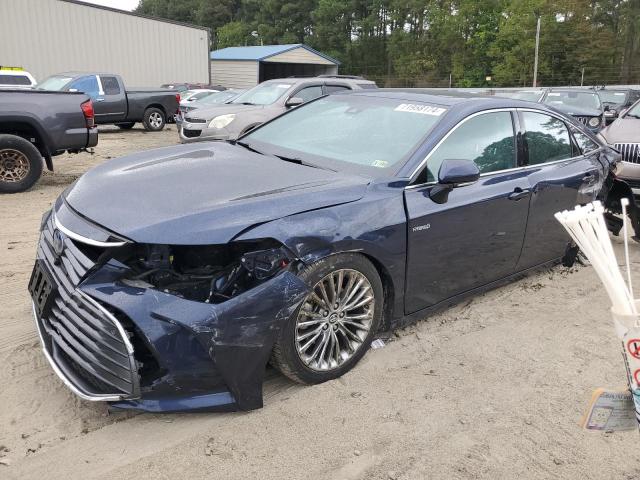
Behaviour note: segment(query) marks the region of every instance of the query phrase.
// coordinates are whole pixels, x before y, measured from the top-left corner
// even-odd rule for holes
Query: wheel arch
[[[53,168],[51,154],[47,146],[49,139],[47,133],[43,131],[36,122],[27,117],[4,117],[0,122],[0,134],[5,134],[18,136],[31,142],[40,153],[45,160],[48,169],[53,172]],[[32,137],[35,141],[31,141]]]

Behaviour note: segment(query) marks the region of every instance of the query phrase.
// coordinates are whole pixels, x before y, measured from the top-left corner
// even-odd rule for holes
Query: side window
[[[99,87],[96,76],[91,76],[81,77],[70,84],[69,88],[82,92],[88,95],[92,98],[97,98],[99,95]]]
[[[116,77],[110,76],[100,76],[102,85],[105,95],[119,95],[121,92],[119,83]]]
[[[582,153],[585,154],[598,149],[600,146],[585,134],[577,130],[572,130],[574,138]]]
[[[311,86],[302,89],[292,96],[302,98],[306,102],[310,101],[323,95],[322,88],[321,86]]]
[[[325,87],[328,94],[339,92],[347,91],[351,90],[350,88],[346,86],[336,85],[326,85]]]
[[[440,167],[445,159],[467,159],[475,162],[481,173],[485,173],[512,168],[516,166],[516,152],[514,131],[511,113],[507,112],[494,112],[479,115],[467,121],[461,125],[431,154],[427,163],[426,170],[421,176],[420,182],[432,182],[437,180]]]
[[[525,131],[524,137],[528,151],[529,165],[535,165],[558,160],[567,159],[572,157],[572,148],[568,130],[564,122],[551,116],[539,113],[527,112],[523,112],[522,115],[524,121]]]

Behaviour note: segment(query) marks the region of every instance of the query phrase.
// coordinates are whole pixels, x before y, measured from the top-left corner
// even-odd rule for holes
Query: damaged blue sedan
[[[36,323],[46,357],[65,384],[83,399],[111,402],[114,407],[154,411],[219,411],[261,408],[263,379],[268,362],[297,383],[315,384],[339,377],[357,364],[378,332],[394,328],[537,267],[559,261],[566,253],[570,241],[552,213],[604,196],[616,181],[608,174],[619,156],[575,121],[543,105],[502,98],[468,98],[379,90],[323,97],[276,118],[234,142],[197,143],[144,152],[109,161],[88,172],[59,197],[51,211],[43,216],[37,258],[29,285]]]

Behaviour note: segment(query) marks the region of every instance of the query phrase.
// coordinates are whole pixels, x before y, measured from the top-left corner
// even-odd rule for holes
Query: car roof
[[[304,77],[296,77],[296,76],[266,80],[260,84],[278,82],[285,83],[298,84],[308,82],[325,82],[329,83],[334,82],[343,82],[349,84],[371,84],[375,85],[375,82],[361,78],[354,78],[346,76],[326,76]]]
[[[390,98],[409,101],[417,101],[436,104],[444,106],[452,106],[465,103],[467,104],[472,103],[480,105],[486,105],[492,108],[503,108],[521,106],[531,106],[532,102],[493,96],[442,89],[408,89],[385,88],[381,89],[356,91],[348,93],[349,95],[364,96],[383,98]]]

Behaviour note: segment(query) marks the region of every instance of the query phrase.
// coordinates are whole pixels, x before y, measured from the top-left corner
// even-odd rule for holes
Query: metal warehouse
[[[324,74],[331,75],[337,74],[340,62],[303,44],[289,44],[287,45],[273,45],[242,47],[229,47],[211,52],[211,65],[212,83],[234,88],[250,88],[263,81],[276,78],[284,78],[292,76],[312,76]]]
[[[175,82],[209,83],[209,30],[205,28],[153,18],[110,8],[93,5],[74,0],[0,0],[0,65],[21,67],[33,74],[39,81],[52,74],[68,71],[99,71],[120,74],[129,86],[159,86],[164,83]]]

